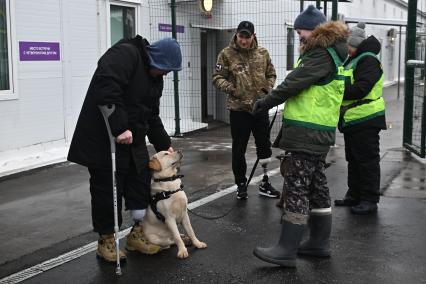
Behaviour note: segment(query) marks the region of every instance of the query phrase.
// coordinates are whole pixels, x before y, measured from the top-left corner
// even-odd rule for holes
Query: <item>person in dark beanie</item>
[[[319,24],[326,22],[326,18],[324,14],[319,10],[312,5],[309,5],[302,13],[297,16],[294,22],[294,29],[307,30],[311,31],[315,29]]]
[[[182,57],[180,47],[176,40],[171,38],[162,39],[150,45],[147,40],[138,35],[134,38],[121,40],[106,51],[100,59],[88,89],[77,123],[68,154],[68,160],[87,167],[90,175],[90,187],[92,210],[92,220],[94,229],[99,235],[97,255],[106,261],[115,262],[117,253],[114,240],[114,219],[112,187],[112,171],[109,136],[102,114],[98,106],[113,104],[116,110],[109,116],[110,127],[116,142],[118,212],[119,226],[122,222],[122,200],[124,196],[126,209],[130,211],[135,224],[127,237],[126,248],[144,253],[151,254],[159,251],[161,247],[149,243],[145,237],[140,222],[144,216],[150,197],[151,174],[148,168],[149,156],[146,144],[146,136],[154,146],[156,151],[166,150],[173,151],[170,138],[165,130],[159,115],[159,109],[163,86],[163,76],[169,72],[181,70]],[[125,260],[125,254],[119,249],[120,258]]]
[[[350,30],[350,36],[348,40],[349,52],[349,57],[345,63],[345,67],[350,72],[351,80],[346,86],[340,120],[339,129],[344,135],[346,159],[348,163],[347,191],[343,199],[335,200],[335,206],[350,206],[352,214],[369,214],[377,211],[377,206],[380,196],[380,155],[379,132],[386,129],[385,104],[382,95],[384,77],[381,63],[377,56],[381,49],[381,43],[373,36],[365,37],[365,23],[359,23]]]
[[[271,159],[272,153],[269,130],[269,115],[268,110],[255,117],[252,114],[252,108],[255,101],[264,96],[275,85],[276,73],[267,50],[258,45],[253,23],[243,20],[237,27],[237,31],[233,36],[228,47],[224,48],[218,55],[216,69],[213,75],[213,83],[217,89],[227,94],[227,107],[230,112],[230,119],[232,142],[232,168],[237,189],[237,199],[244,200],[248,199],[247,188],[247,179],[246,175],[247,167],[245,155],[250,135],[253,132],[256,148],[256,153],[265,174],[259,186],[259,195],[271,198],[279,198],[281,193],[272,186],[267,174],[267,166]]]
[[[344,75],[343,62],[347,55],[347,46],[348,28],[343,22],[326,22],[325,15],[311,5],[296,18],[294,26],[299,36],[301,46],[299,59],[295,68],[279,86],[274,89],[264,98],[256,102],[254,109],[254,113],[268,109],[285,102],[282,129],[273,145],[285,150],[285,155],[281,162],[281,173],[284,178],[282,197],[283,196],[284,213],[282,217],[281,233],[277,245],[270,247],[256,247],[253,252],[255,256],[264,261],[286,267],[295,267],[297,254],[319,257],[330,257],[330,237],[332,221],[330,196],[325,173],[325,159],[330,147],[335,144],[335,132],[339,118],[339,113],[344,91]],[[309,228],[309,239],[301,244],[300,243],[307,224]]]

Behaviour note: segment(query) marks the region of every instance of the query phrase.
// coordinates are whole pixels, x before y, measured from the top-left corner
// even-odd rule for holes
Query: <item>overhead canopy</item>
[[[352,0],[338,0],[338,2],[352,3],[354,1]],[[311,2],[316,2],[316,0],[298,0],[296,1]],[[326,2],[331,2],[334,0],[321,0],[319,1]]]
[[[216,26],[209,25],[195,24],[190,24],[191,27],[194,28],[208,29],[213,30],[234,30],[237,28],[235,27]]]
[[[379,25],[392,26],[407,26],[407,20],[394,19],[384,18],[367,18],[349,17],[345,17],[344,20],[347,23],[354,23],[363,22],[367,24]]]

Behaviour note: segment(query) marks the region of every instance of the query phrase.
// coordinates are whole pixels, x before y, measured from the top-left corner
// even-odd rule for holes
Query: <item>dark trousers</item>
[[[311,155],[306,153],[296,152],[287,153],[281,163],[280,169],[283,177],[284,177],[283,190],[283,194],[285,209],[286,211],[303,215],[308,215],[311,209],[327,208],[331,207],[330,197],[325,172],[325,155]]]
[[[268,112],[263,113],[254,117],[251,113],[240,111],[230,111],[230,119],[232,142],[232,168],[236,184],[246,183],[247,181],[246,175],[247,167],[245,155],[250,135],[252,132],[255,140],[257,157],[260,159],[268,158],[272,156],[269,128],[269,116]]]
[[[348,164],[348,195],[355,199],[374,202],[378,203],[380,196],[380,150],[379,143],[380,137],[379,135],[380,129],[376,128],[366,128],[354,132],[344,133],[345,149],[345,153]]]
[[[94,231],[100,234],[110,234],[114,232],[114,216],[112,178],[112,170],[104,170],[89,168],[90,180],[90,187],[92,211],[92,220]],[[145,209],[148,207],[150,196],[150,187],[151,175],[148,169],[145,170],[138,174],[133,164],[127,173],[117,172],[117,189],[118,215],[119,227],[122,223],[122,199],[124,196],[126,210]]]

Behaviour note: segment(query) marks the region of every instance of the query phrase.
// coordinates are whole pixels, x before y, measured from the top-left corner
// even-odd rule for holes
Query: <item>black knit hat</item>
[[[309,5],[302,13],[297,16],[295,21],[294,24],[294,28],[296,29],[313,30],[320,24],[326,22],[326,18],[324,14],[312,5]]]

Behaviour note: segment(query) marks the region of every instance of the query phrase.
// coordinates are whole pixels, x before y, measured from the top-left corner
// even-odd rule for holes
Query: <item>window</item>
[[[133,38],[136,34],[136,8],[133,6],[126,6],[116,5],[110,4],[110,30],[111,46],[123,38]]]
[[[294,28],[292,27],[287,27],[287,60],[286,67],[287,65],[287,70],[293,70],[294,68]]]
[[[4,93],[4,91],[11,91],[11,61],[10,34],[9,13],[8,0],[0,0],[0,93]]]

